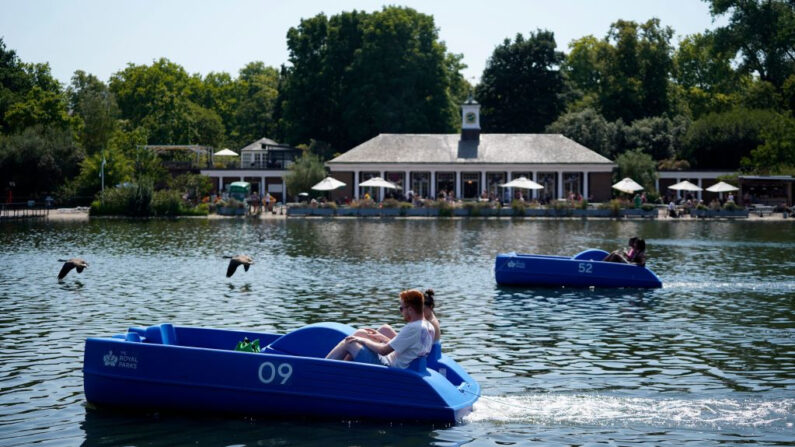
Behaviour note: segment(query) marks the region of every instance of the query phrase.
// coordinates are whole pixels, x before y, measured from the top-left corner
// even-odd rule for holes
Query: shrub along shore
[[[426,200],[415,204],[391,199],[378,203],[370,199],[356,200],[344,205],[331,202],[294,203],[276,206],[270,211],[264,211],[262,207],[253,209],[244,202],[233,200],[194,204],[173,190],[153,191],[150,185],[143,183],[122,186],[106,190],[91,205],[86,214],[84,208],[51,210],[47,218],[69,220],[78,218],[82,215],[96,217],[164,218],[187,217],[232,218],[236,217],[255,218],[310,217],[432,217],[436,218],[459,217],[563,218],[669,218],[666,205],[645,203],[637,207],[628,200],[616,199],[603,203],[590,203],[586,201],[558,200],[545,204],[515,200],[509,205],[494,201],[466,201]],[[693,218],[763,218],[763,214],[738,206],[732,201],[718,207],[717,201],[714,206],[699,205],[692,208],[678,210],[679,218],[685,220]],[[794,218],[791,210],[767,210],[768,220]]]

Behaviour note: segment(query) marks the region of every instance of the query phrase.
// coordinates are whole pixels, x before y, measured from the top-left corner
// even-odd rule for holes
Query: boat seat
[[[127,332],[124,337],[126,341],[135,342],[142,342],[142,338],[140,334],[136,332]]]
[[[308,357],[323,358],[345,337],[352,334],[356,329],[348,325],[337,323],[324,322],[309,325],[286,334],[280,337],[264,348],[263,352]]]
[[[431,359],[438,360],[440,359],[442,354],[441,351],[441,341],[437,341],[433,343],[431,350],[428,356],[430,360]]]
[[[428,356],[422,356],[416,358],[410,363],[406,369],[412,370],[421,373],[426,373],[427,367],[427,360]]]
[[[169,323],[164,323],[156,325],[150,326],[146,328],[136,327],[129,327],[127,333],[124,338],[128,341],[150,343],[168,345],[177,345],[176,331],[173,325]]]
[[[589,261],[602,261],[609,253],[603,250],[597,249],[589,249],[581,252],[573,256],[572,259],[576,260]]]
[[[427,356],[427,360],[428,366],[435,370],[435,368],[441,358],[441,343],[442,342],[438,341],[433,343],[431,350]]]

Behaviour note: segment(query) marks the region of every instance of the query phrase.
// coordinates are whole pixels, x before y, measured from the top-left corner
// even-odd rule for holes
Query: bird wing
[[[84,271],[85,266],[81,265],[80,266],[76,266],[76,270],[78,273],[82,273],[83,269]]]
[[[64,278],[71,270],[74,266],[72,263],[67,261],[63,265],[59,273],[58,278],[60,280]]]
[[[239,262],[234,259],[232,259],[229,264],[226,275],[227,277],[231,277],[235,272],[238,266],[239,266]]]
[[[251,264],[250,263],[246,263],[245,265],[244,263],[244,270],[247,272],[248,271]]]

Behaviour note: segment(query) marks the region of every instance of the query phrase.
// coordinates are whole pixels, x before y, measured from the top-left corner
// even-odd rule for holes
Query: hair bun
[[[435,307],[435,302],[434,297],[435,293],[433,289],[428,289],[423,293],[424,303],[425,305],[431,307],[431,308]]]

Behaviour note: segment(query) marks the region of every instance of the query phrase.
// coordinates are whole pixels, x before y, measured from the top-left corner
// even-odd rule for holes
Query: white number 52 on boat
[[[593,265],[589,263],[579,263],[578,266],[578,273],[582,273],[591,274]]]
[[[270,362],[264,362],[259,366],[258,375],[260,381],[265,384],[271,384],[277,377],[281,379],[279,383],[280,385],[284,385],[292,375],[293,369],[291,365],[287,363],[283,363],[276,366]]]

